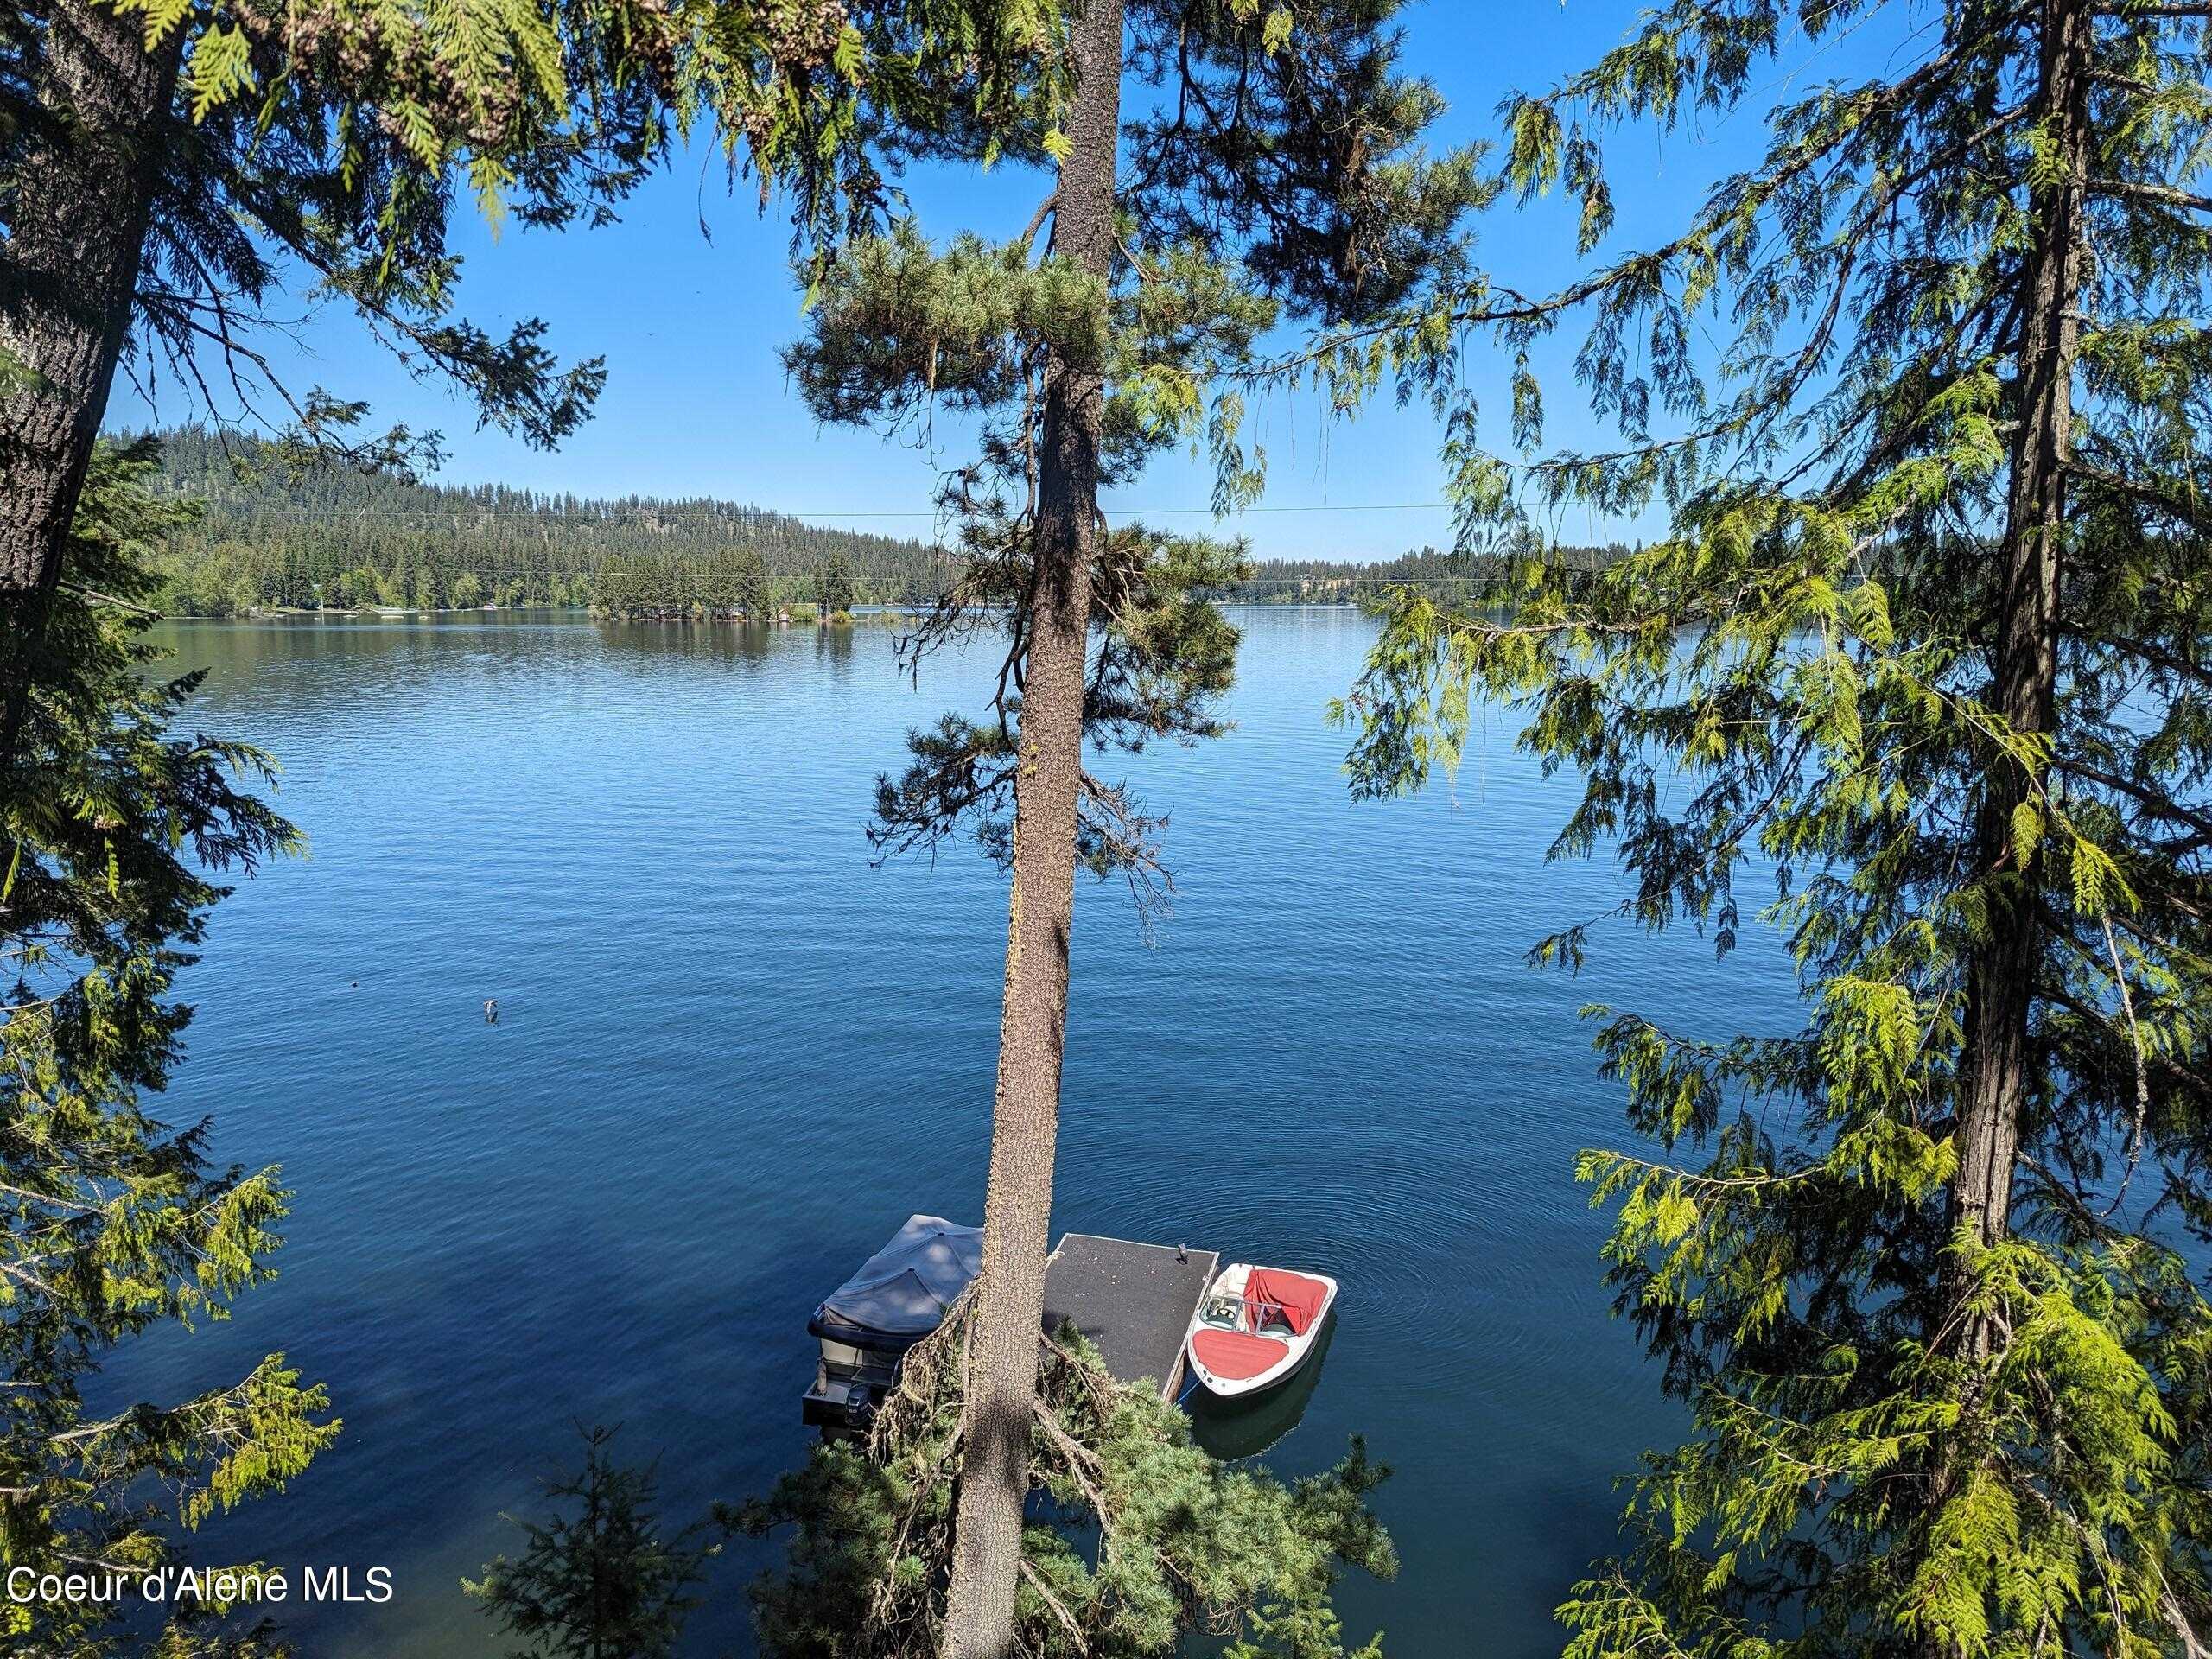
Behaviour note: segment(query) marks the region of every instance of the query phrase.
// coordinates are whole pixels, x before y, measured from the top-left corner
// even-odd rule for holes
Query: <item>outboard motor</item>
[[[808,1326],[822,1349],[815,1385],[803,1399],[803,1421],[828,1428],[866,1428],[896,1378],[906,1351],[932,1332],[981,1269],[982,1230],[915,1214],[891,1241],[818,1306]]]

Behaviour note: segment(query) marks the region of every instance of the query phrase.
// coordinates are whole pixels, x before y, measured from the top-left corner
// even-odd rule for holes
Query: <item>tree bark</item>
[[[149,51],[139,18],[121,16],[98,0],[57,0],[48,28],[38,92],[40,119],[27,134],[0,258],[0,353],[16,360],[0,386],[0,625],[6,628],[7,658],[0,680],[0,769],[13,767],[30,668],[129,326],[149,223],[163,128],[170,115],[182,48],[181,29]]]
[[[1993,659],[1993,706],[2017,734],[2051,734],[2054,724],[2058,645],[2058,601],[2064,538],[2073,384],[2078,351],[2077,296],[2083,274],[2083,214],[2090,137],[2088,106],[2092,8],[2085,0],[2045,0],[2037,110],[2062,165],[2058,178],[2034,188],[2018,381],[2018,419],[2000,559],[2004,584]],[[1969,951],[1958,1133],[1961,1165],[1951,1192],[1951,1224],[1988,1245],[2005,1236],[2023,1111],[2030,1089],[2029,1022],[2041,941],[2033,895],[2038,859],[2019,865],[2012,825],[2014,808],[2031,798],[2034,779],[2026,767],[1992,756],[1977,821],[1978,860],[1983,872],[2010,868],[2014,880],[1989,913],[1986,936]],[[1961,1327],[1961,1352],[1976,1357],[1990,1351],[1991,1329],[1978,1319]],[[1955,1274],[1947,1309],[1967,1285],[1962,1270]]]
[[[1104,391],[1099,369],[1055,355],[1048,362],[1041,421],[1029,642],[1020,705],[1011,899],[984,1238],[963,1411],[963,1447],[944,1651],[948,1659],[1010,1659],[1039,1354],[1066,1014],[1093,552],[1096,537]],[[1112,273],[1123,0],[1089,0],[1073,31],[1076,92],[1065,131],[1071,145],[1061,168],[1050,252],[1107,279]]]

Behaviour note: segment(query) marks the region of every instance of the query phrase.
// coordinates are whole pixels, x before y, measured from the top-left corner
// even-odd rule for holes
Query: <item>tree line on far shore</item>
[[[1683,1420],[1631,1472],[1606,1554],[1551,1592],[1567,1659],[2205,1659],[2212,1651],[2212,22],[2206,0],[2009,0],[1929,8],[1671,0],[1585,67],[1508,95],[1493,128],[1446,143],[1441,92],[1405,67],[1404,0],[746,0],[202,6],[124,1],[17,7],[0,75],[0,1224],[1,1557],[17,1573],[180,1565],[208,1518],[283,1490],[340,1437],[334,1395],[280,1351],[207,1392],[209,1357],[124,1370],[268,1278],[290,1198],[278,1168],[215,1163],[210,1128],[156,1117],[194,1011],[177,996],[226,883],[301,843],[265,801],[270,760],[185,722],[198,674],[166,678],[151,623],[169,583],[274,554],[316,600],[420,567],[574,594],[613,561],[756,555],[767,583],[912,569],[931,604],[899,658],[967,643],[1000,666],[880,777],[868,836],[879,856],[972,844],[1009,879],[981,1269],[857,1445],[824,1442],[767,1495],[671,1530],[597,1434],[518,1554],[468,1584],[521,1655],[669,1659],[714,1531],[784,1540],[751,1605],[769,1659],[1170,1659],[1201,1641],[1234,1659],[1368,1659],[1332,1602],[1341,1575],[1393,1570],[1364,1447],[1304,1480],[1208,1458],[1166,1401],[1118,1383],[1044,1313],[1080,874],[1166,891],[1166,818],[1096,764],[1224,734],[1249,549],[1111,521],[1101,501],[1166,453],[1196,451],[1230,509],[1256,504],[1268,480],[1247,411],[1287,396],[1344,416],[1383,396],[1430,415],[1465,560],[1282,581],[1373,600],[1377,637],[1337,702],[1351,794],[1382,800],[1443,782],[1499,722],[1560,787],[1547,858],[1603,861],[1611,904],[1530,872],[1531,965],[1629,987],[1662,931],[1787,954],[1794,1014],[1686,995],[1581,1010],[1621,1123],[1573,1166],[1611,1227],[1593,1264]],[[607,366],[556,356],[533,317],[493,336],[455,311],[449,218],[470,194],[536,227],[601,225],[634,184],[711,126],[735,180],[791,208],[806,321],[783,362],[813,418],[909,441],[941,416],[976,429],[973,459],[940,478],[950,550],[857,537],[721,505],[429,490],[386,512],[309,455],[404,472],[432,445],[276,374],[259,334],[326,300],[523,442],[554,446],[588,415]],[[289,423],[267,467],[308,498],[245,513],[228,477],[193,531],[149,443],[99,441],[118,365],[279,398]],[[274,1659],[294,1651],[249,1608],[158,1613],[41,1598],[8,1609],[9,1653]],[[1027,172],[1037,206],[1011,241],[918,219],[893,175],[913,160]],[[1375,1109],[1480,1135],[1497,1085],[1402,1101],[1370,1041]],[[1657,538],[1592,570],[1535,554],[1576,510]],[[1651,192],[1653,158],[1726,127],[1732,171]],[[1581,1471],[1542,1474],[1556,1545],[1576,1544]],[[1416,920],[1389,942],[1448,978],[1465,955]],[[1564,204],[1477,245],[1475,215]],[[1162,957],[1153,1004],[1204,996]],[[1082,1062],[1152,1037],[1141,1008]],[[517,1421],[575,1410],[543,1388]],[[1572,386],[1564,442],[1544,377]]]
[[[739,548],[690,559],[619,555],[604,561],[591,578],[588,601],[596,613],[617,620],[724,620],[758,622],[775,620],[849,620],[863,592],[842,553],[832,552],[817,571],[779,581],[771,575],[763,556],[750,548]],[[887,582],[870,581],[870,603],[891,603]]]
[[[222,617],[257,609],[423,609],[599,605],[610,610],[728,599],[741,572],[754,566],[772,604],[818,603],[833,564],[856,574],[850,604],[892,603],[944,588],[953,556],[918,542],[812,525],[785,515],[723,501],[632,496],[603,500],[487,486],[437,485],[332,465],[293,471],[276,448],[186,428],[159,434],[162,492],[201,504],[196,517],[170,532],[162,564],[162,607],[176,614]],[[647,591],[653,572],[665,594]]]
[[[272,448],[187,427],[160,434],[162,491],[201,505],[169,535],[162,608],[182,616],[226,617],[259,610],[475,609],[484,607],[588,607],[617,620],[768,619],[810,607],[824,616],[861,607],[924,607],[949,590],[959,568],[956,552],[922,542],[821,527],[759,508],[720,500],[556,496],[499,486],[437,485],[334,466],[293,473]],[[1412,584],[1440,597],[1463,597],[1492,577],[1494,560],[1425,548],[1387,561],[1275,557],[1251,562],[1217,596],[1237,602],[1356,605],[1391,587]],[[1555,549],[1554,556],[1579,571],[1597,569],[1632,550],[1616,545]]]

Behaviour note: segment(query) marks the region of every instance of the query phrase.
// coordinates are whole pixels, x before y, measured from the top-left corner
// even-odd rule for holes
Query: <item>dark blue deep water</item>
[[[906,728],[981,701],[986,658],[936,660],[914,689],[896,671],[889,630],[605,629],[571,617],[181,624],[168,632],[182,664],[212,670],[197,717],[207,730],[261,744],[284,765],[279,802],[313,843],[226,903],[184,989],[200,1008],[167,1116],[215,1115],[219,1156],[282,1166],[298,1195],[277,1282],[247,1297],[234,1321],[134,1354],[116,1385],[169,1394],[229,1379],[272,1348],[330,1387],[345,1437],[292,1491],[211,1527],[206,1556],[391,1567],[398,1592],[388,1606],[286,1616],[314,1656],[483,1656],[495,1638],[457,1583],[518,1538],[499,1512],[531,1510],[537,1478],[572,1460],[575,1422],[620,1422],[630,1456],[658,1455],[670,1516],[759,1491],[802,1456],[812,1305],[915,1209],[980,1220],[1002,950],[1003,885],[973,853],[873,868],[861,829],[875,772],[898,764]],[[1342,1319],[1304,1416],[1262,1459],[1286,1473],[1326,1465],[1357,1431],[1398,1471],[1378,1500],[1404,1558],[1396,1583],[1351,1585],[1342,1602],[1355,1637],[1384,1627],[1395,1659],[1556,1651],[1549,1609],[1614,1535],[1614,1478],[1678,1421],[1599,1282],[1602,1224],[1571,1179],[1576,1148],[1621,1138],[1618,1094],[1595,1077],[1580,1004],[1636,1005],[1696,1032],[1775,1027],[1787,989],[1775,957],[1749,946],[1720,964],[1696,938],[1605,934],[1580,982],[1529,973],[1522,953],[1540,933],[1607,908],[1621,880],[1611,863],[1543,863],[1571,786],[1539,779],[1501,712],[1459,778],[1414,802],[1353,805],[1324,709],[1356,676],[1370,625],[1344,610],[1251,609],[1226,739],[1143,759],[1129,772],[1173,818],[1175,912],[1147,939],[1122,887],[1090,887],[1080,898],[1055,1227],[1205,1246],[1341,1278]],[[765,1558],[741,1548],[719,1561],[686,1652],[748,1651],[743,1586]]]

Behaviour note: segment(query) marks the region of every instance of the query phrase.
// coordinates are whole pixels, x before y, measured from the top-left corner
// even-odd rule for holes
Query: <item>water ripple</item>
[[[347,1439],[288,1495],[212,1526],[207,1547],[276,1559],[389,1560],[404,1589],[391,1611],[303,1610],[293,1634],[317,1655],[475,1656],[484,1629],[454,1582],[512,1541],[495,1516],[533,1503],[532,1478],[569,1455],[574,1420],[618,1421],[640,1456],[660,1447],[668,1514],[758,1491],[802,1452],[796,1399],[811,1370],[807,1311],[912,1209],[979,1217],[993,1077],[1005,889],[971,853],[873,869],[860,830],[876,772],[899,765],[905,731],[982,697],[991,665],[981,657],[939,658],[918,691],[899,676],[885,631],[606,630],[579,622],[502,617],[179,627],[179,655],[213,669],[199,723],[269,747],[287,766],[280,804],[313,838],[313,857],[274,869],[226,905],[186,988],[203,1007],[168,1113],[218,1115],[220,1156],[283,1164],[299,1192],[281,1280],[197,1338],[152,1344],[109,1381],[119,1389],[205,1386],[275,1346],[333,1389]],[[1263,1424],[1268,1463],[1294,1472],[1324,1465],[1357,1431],[1400,1471],[1381,1500],[1407,1559],[1398,1583],[1347,1591],[1351,1629],[1387,1626],[1403,1659],[1455,1653],[1476,1628],[1491,1653],[1555,1652],[1546,1608],[1611,1533],[1611,1478],[1672,1422],[1596,1281],[1601,1225],[1569,1179],[1575,1149],[1618,1135],[1618,1101],[1594,1079],[1575,1007],[1597,996],[1706,1021],[1774,1001],[1777,976],[1747,950],[1722,969],[1688,938],[1598,958],[1582,985],[1530,977],[1520,955],[1537,932],[1604,907],[1617,888],[1606,865],[1541,865],[1563,799],[1495,730],[1459,779],[1414,802],[1354,807],[1322,709],[1356,674],[1369,625],[1340,611],[1249,611],[1230,736],[1125,766],[1149,803],[1171,810],[1176,911],[1149,939],[1112,883],[1080,895],[1056,1211],[1059,1226],[1174,1242],[1338,1275],[1345,1288],[1325,1370],[1290,1430]],[[741,1583],[761,1559],[741,1548],[721,1563],[688,1652],[746,1649]]]

